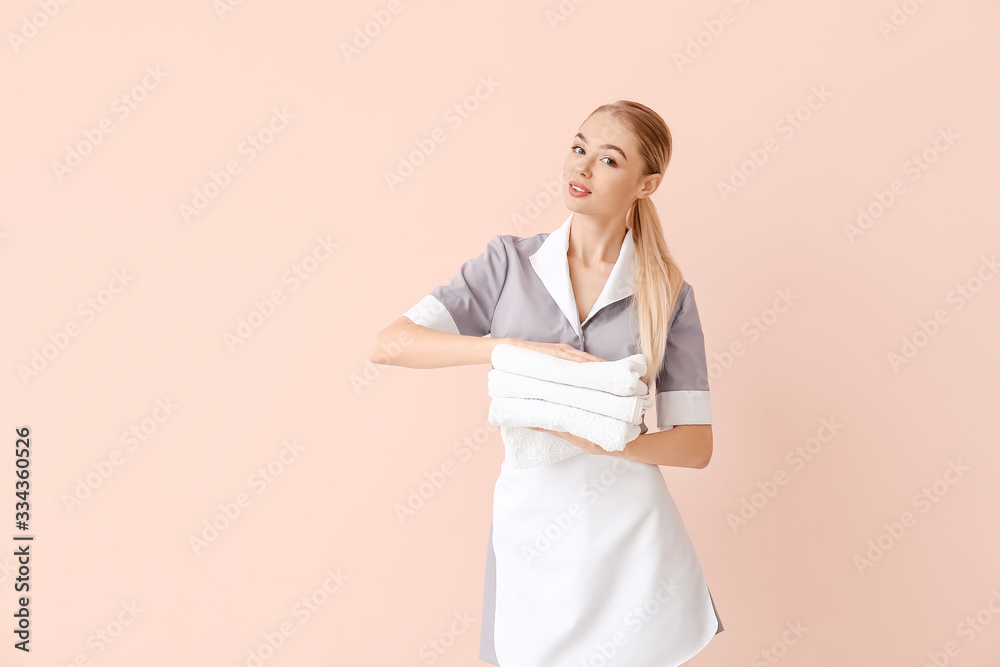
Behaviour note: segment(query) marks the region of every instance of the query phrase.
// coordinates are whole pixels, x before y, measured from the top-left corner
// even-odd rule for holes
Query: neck
[[[570,227],[568,257],[581,261],[586,266],[593,266],[603,262],[615,263],[626,235],[629,231],[626,225],[624,216],[616,220],[601,219],[574,212]]]

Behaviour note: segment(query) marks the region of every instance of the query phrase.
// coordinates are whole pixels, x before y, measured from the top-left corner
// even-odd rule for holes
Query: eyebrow
[[[624,152],[620,147],[610,144],[603,144],[600,148],[607,150],[615,150],[622,154],[623,159],[628,160]],[[587,140],[582,133],[578,132],[575,136],[581,138],[585,143]]]

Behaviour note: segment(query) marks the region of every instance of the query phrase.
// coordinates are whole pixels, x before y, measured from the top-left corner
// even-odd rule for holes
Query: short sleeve
[[[506,278],[508,259],[503,239],[498,234],[489,241],[485,250],[479,255],[465,262],[460,268],[457,274],[448,284],[439,286],[403,314],[414,322],[434,330],[464,335],[483,336],[491,332],[493,315]]]
[[[707,363],[704,336],[692,287],[685,282],[686,288],[682,289],[677,302],[678,306],[668,332],[665,354],[661,368],[655,382],[656,396],[657,430],[667,430],[676,425],[687,424],[712,424]]]

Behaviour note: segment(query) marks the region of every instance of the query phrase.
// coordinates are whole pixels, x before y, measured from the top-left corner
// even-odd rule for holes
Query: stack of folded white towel
[[[646,370],[645,356],[636,354],[617,361],[579,362],[562,359],[545,353],[507,344],[497,344],[490,357],[494,368],[488,373],[489,395],[492,399],[489,412],[489,423],[500,427],[506,458],[515,470],[556,462],[584,452],[579,448],[555,434],[533,430],[528,426],[572,433],[591,441],[610,451],[620,451],[640,434],[640,426],[645,412],[652,404],[649,388],[641,379]]]

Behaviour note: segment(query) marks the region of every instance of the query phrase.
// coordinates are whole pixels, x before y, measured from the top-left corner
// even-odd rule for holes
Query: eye
[[[571,151],[578,154],[584,154],[582,146],[577,144],[572,146]],[[617,167],[617,162],[609,156],[605,156],[602,160],[607,160],[609,161],[604,163],[614,167]],[[578,148],[581,151],[577,151]]]

